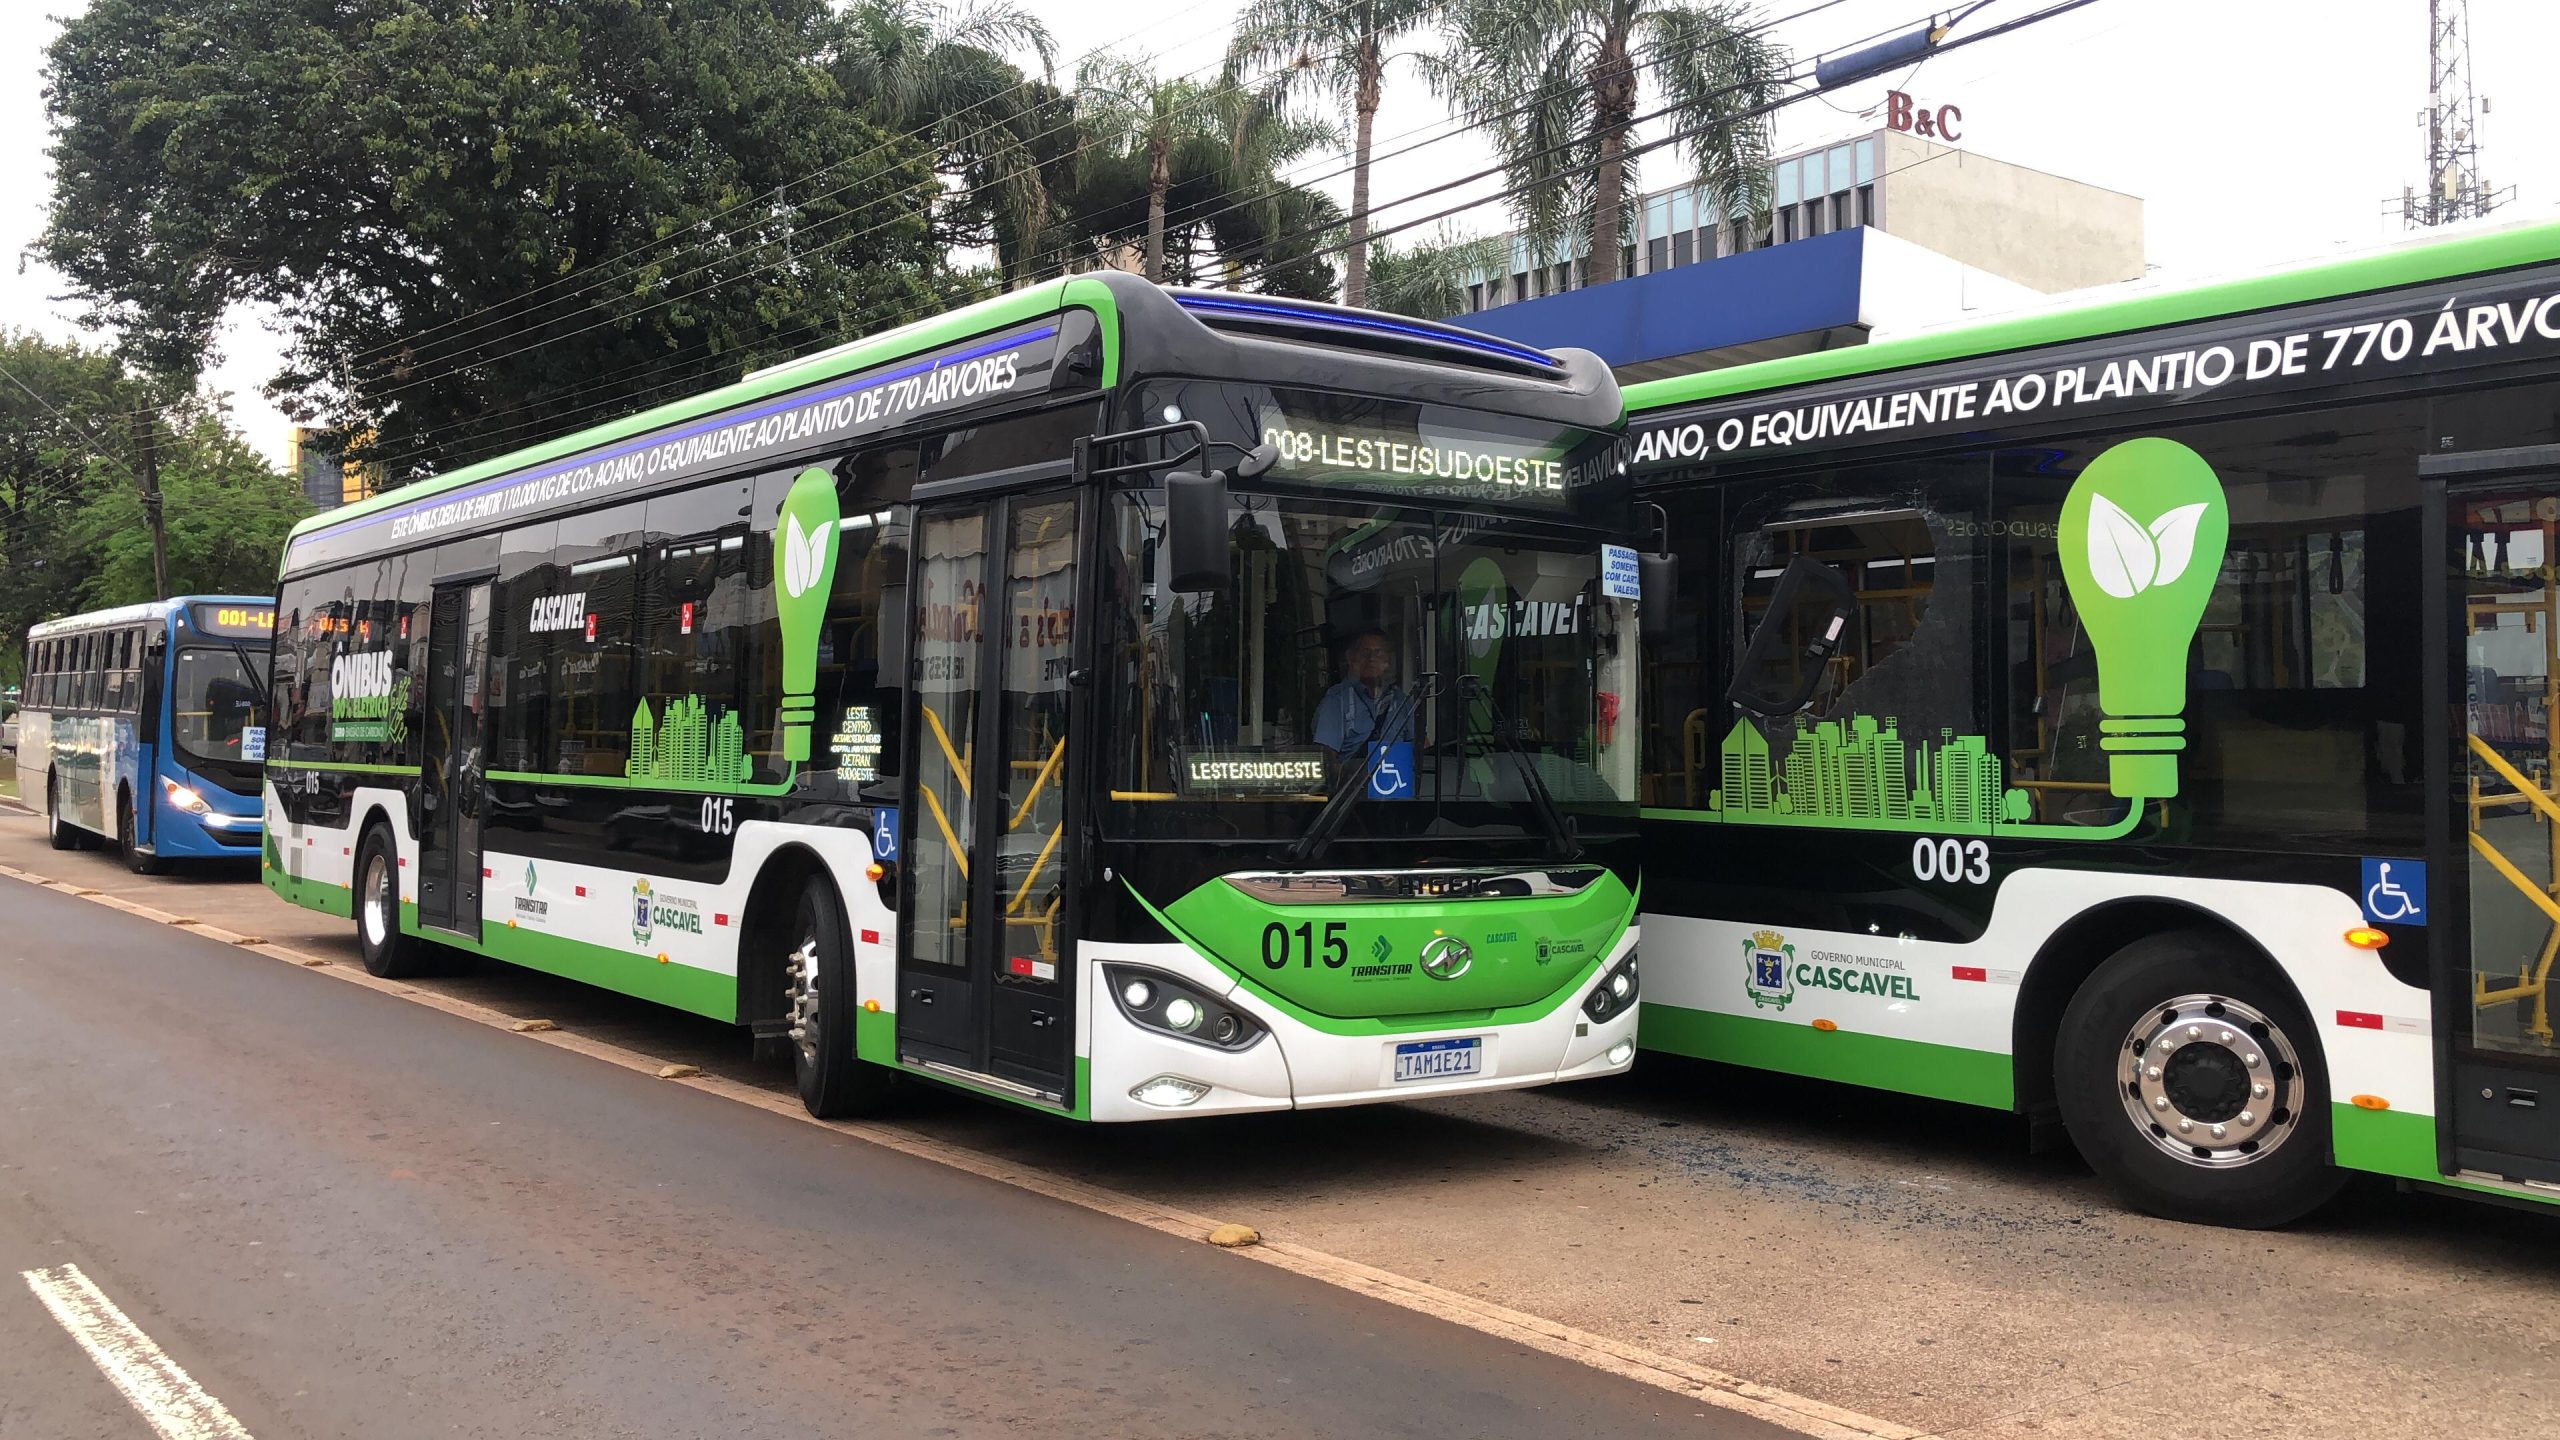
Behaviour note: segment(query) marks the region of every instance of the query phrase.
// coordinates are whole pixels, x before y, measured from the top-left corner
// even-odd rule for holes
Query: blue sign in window
[[[2371,923],[2419,926],[2427,925],[2425,862],[2402,859],[2380,859],[2368,857],[2362,860],[2363,888],[2361,894],[2363,913]]]
[[[1415,780],[1413,746],[1409,741],[1372,742],[1369,748],[1374,767],[1368,781],[1368,798],[1383,800],[1411,798],[1415,792]]]
[[[872,840],[875,861],[894,862],[900,858],[900,812],[896,806],[875,807],[873,819]]]

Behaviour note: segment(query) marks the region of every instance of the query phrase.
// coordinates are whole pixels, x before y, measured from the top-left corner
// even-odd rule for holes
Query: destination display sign
[[[271,637],[276,613],[273,605],[243,605],[193,601],[189,606],[189,624],[197,631],[222,638],[267,640]]]
[[[1269,753],[1194,753],[1184,757],[1183,790],[1189,794],[1321,794],[1327,790],[1325,751],[1318,750]]]
[[[603,503],[624,492],[861,438],[975,406],[1042,393],[1055,382],[1064,353],[1062,322],[1053,320],[956,345],[747,406],[650,432],[371,513],[296,538],[287,563],[300,564],[332,554],[351,538],[359,550],[407,543],[558,510]]]
[[[1573,492],[1600,475],[1589,433],[1577,428],[1401,400],[1269,389],[1256,392],[1254,410],[1258,440],[1275,446],[1279,458],[1265,478],[1279,482],[1359,488],[1421,499],[1455,499],[1560,510],[1572,504]]]
[[[1976,433],[2393,378],[2418,377],[2560,353],[2560,272],[2544,269],[2523,276],[2350,297],[2269,317],[2239,317],[2042,349],[2027,363],[2010,356],[1699,404],[1632,418],[1627,442],[1631,469],[1639,475],[1687,466]]]

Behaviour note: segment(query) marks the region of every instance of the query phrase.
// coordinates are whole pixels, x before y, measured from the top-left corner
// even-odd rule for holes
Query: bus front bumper
[[[1321,1028],[1279,1010],[1182,946],[1111,947],[1108,964],[1137,966],[1173,975],[1259,1022],[1265,1033],[1243,1049],[1227,1050],[1167,1034],[1132,1021],[1103,989],[1104,964],[1084,967],[1089,980],[1091,1118],[1100,1121],[1158,1119],[1197,1115],[1332,1107],[1520,1088],[1624,1072],[1634,1061],[1637,1005],[1628,1003],[1595,1022],[1584,1002],[1638,943],[1632,926],[1604,962],[1548,1013],[1529,1020],[1394,1032],[1371,1027]]]

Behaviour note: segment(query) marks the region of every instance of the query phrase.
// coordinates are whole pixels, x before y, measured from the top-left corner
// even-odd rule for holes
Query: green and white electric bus
[[[280,580],[266,882],[295,902],[354,916],[369,968],[398,975],[451,948],[564,975],[741,1024],[795,1054],[803,1099],[821,1115],[860,1109],[901,1071],[1094,1121],[1274,1109],[1511,1087],[1623,1071],[1634,1053],[1637,606],[1617,387],[1600,363],[1389,316],[1247,296],[1170,292],[1113,273],[1045,284],[312,519],[293,532]]]
[[[2129,1202],[2159,1214],[2242,1225],[2281,1224],[2321,1202],[2350,1170],[2519,1200],[2560,1201],[2560,1059],[2546,993],[2559,943],[2560,584],[2560,225],[2472,233],[2232,284],[2156,293],[1630,387],[1630,466],[1684,553],[1674,636],[1649,653],[1645,795],[1648,1047],[2054,1118]]]

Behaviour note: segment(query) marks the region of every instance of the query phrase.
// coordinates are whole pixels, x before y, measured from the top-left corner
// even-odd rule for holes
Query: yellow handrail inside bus
[[[970,779],[967,766],[953,746],[936,710],[929,705],[920,707],[935,737],[965,798],[971,795]]]

